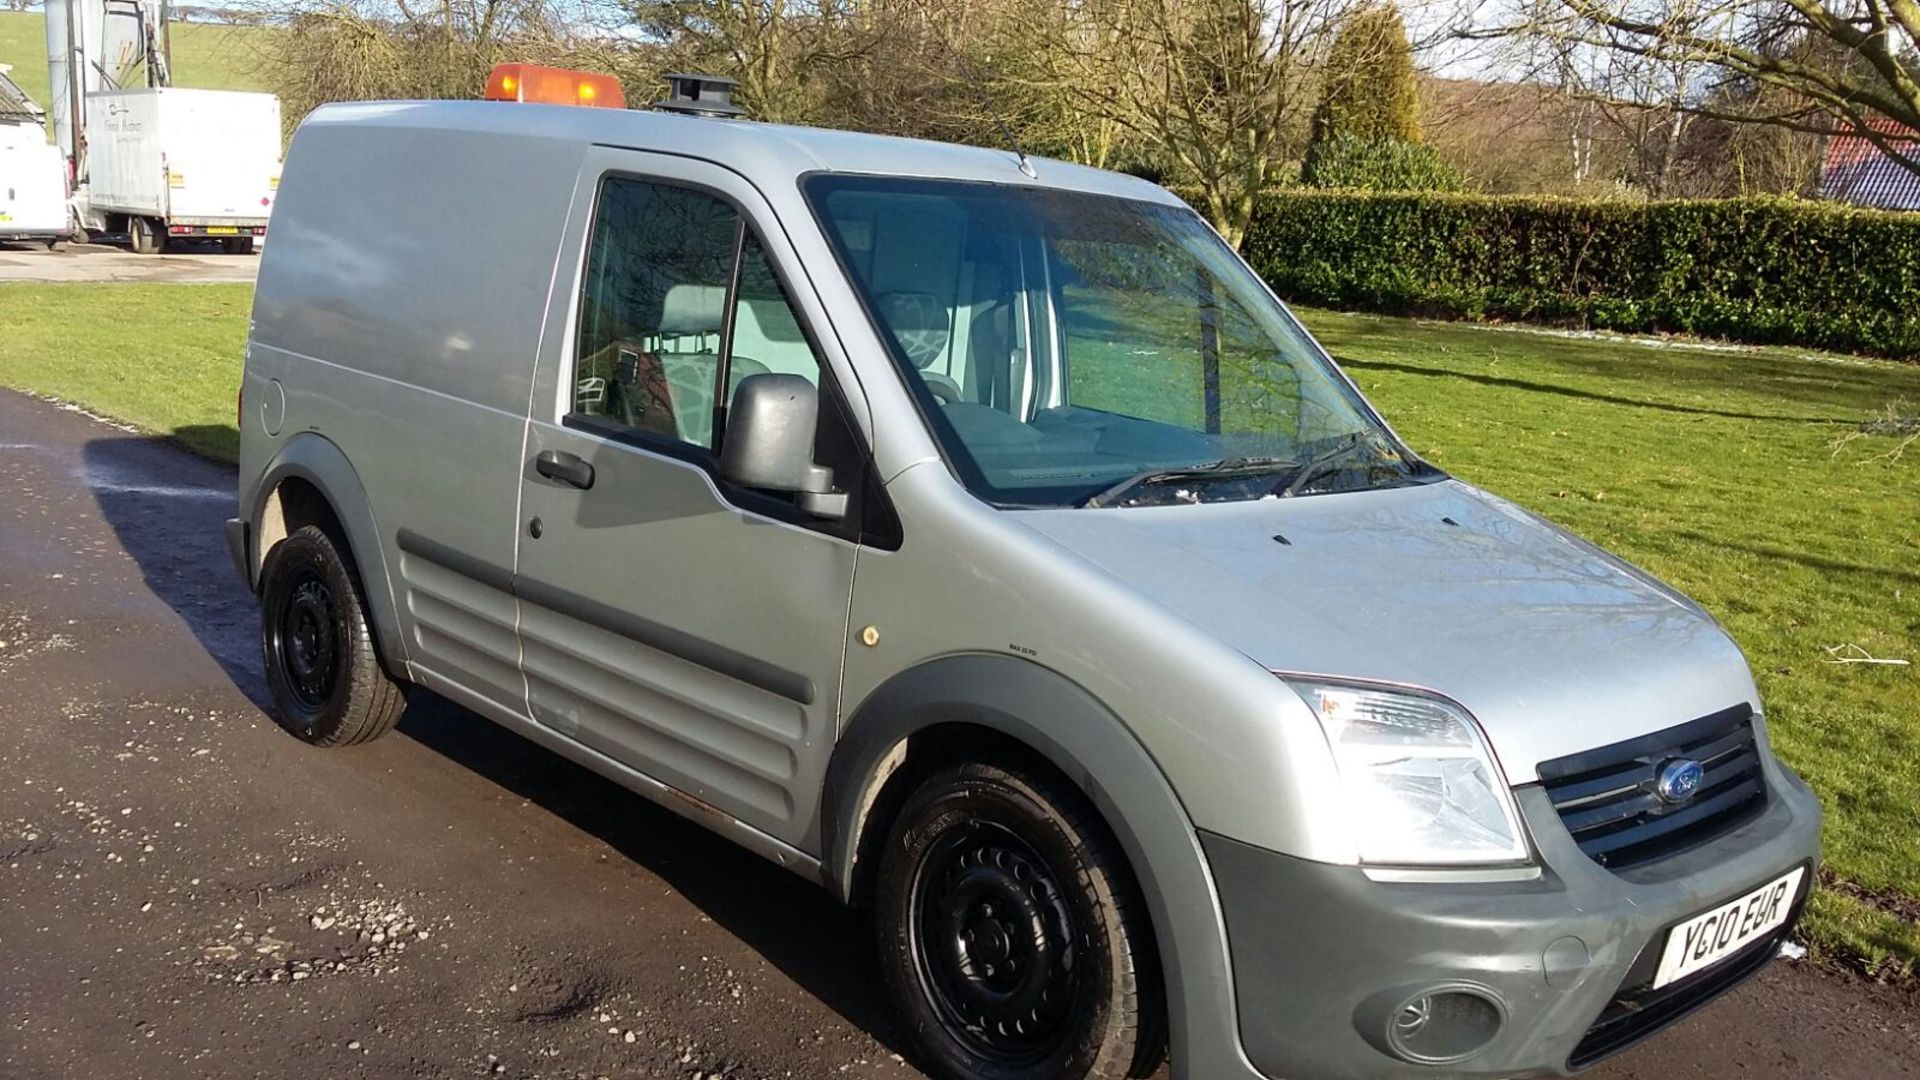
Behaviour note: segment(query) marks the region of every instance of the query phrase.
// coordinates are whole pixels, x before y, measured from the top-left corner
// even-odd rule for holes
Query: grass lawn
[[[1920,951],[1920,739],[1920,443],[1898,461],[1876,460],[1896,444],[1892,437],[1866,436],[1834,453],[1831,441],[1898,402],[1920,410],[1920,367],[1791,350],[1654,344],[1308,310],[1303,318],[1417,449],[1459,476],[1528,506],[1634,561],[1697,598],[1726,624],[1754,662],[1777,751],[1812,783],[1829,810],[1825,842],[1830,887],[1818,894],[1805,930],[1816,948],[1889,974],[1910,973]],[[246,286],[0,285],[0,384],[66,397],[225,460],[234,453],[233,408],[250,293]],[[1909,667],[1828,664],[1827,648],[1845,645],[1917,663]]]
[[[175,86],[207,89],[246,90],[267,90],[269,62],[266,51],[276,28],[194,23],[174,23],[171,29]],[[44,20],[39,12],[0,12],[0,63],[14,66],[10,77],[45,108],[50,104]]]
[[[245,285],[0,284],[0,385],[55,396],[148,430],[172,436],[190,449],[218,460],[233,461],[239,445],[233,418],[253,289]]]

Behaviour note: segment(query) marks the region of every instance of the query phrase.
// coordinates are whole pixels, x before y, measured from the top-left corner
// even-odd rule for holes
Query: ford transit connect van
[[[364,743],[392,727],[412,686],[440,694],[731,838],[872,913],[885,977],[925,1070],[967,1080],[1143,1076],[1167,1054],[1178,1078],[1554,1076],[1575,1072],[1680,1018],[1758,971],[1792,928],[1815,877],[1818,801],[1770,752],[1762,705],[1741,652],[1709,615],[1665,584],[1415,455],[1233,251],[1180,199],[1143,180],[1017,154],[731,119],[722,87],[699,83],[655,111],[496,102],[343,104],[318,109],[294,137],[256,296],[241,401],[240,516],[227,527],[237,566],[260,597],[267,673],[281,724],[316,746]]]

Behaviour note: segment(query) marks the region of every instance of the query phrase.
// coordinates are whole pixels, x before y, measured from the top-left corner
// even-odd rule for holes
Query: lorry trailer
[[[167,0],[48,0],[45,10],[51,109],[48,120],[65,167],[77,237],[103,233],[126,235],[136,253],[159,253],[173,240],[212,238],[222,240],[231,253],[250,253],[265,231],[276,187],[282,142],[278,99],[269,94],[174,88],[166,34]]]
[[[278,99],[269,94],[164,87],[88,94],[89,133],[88,187],[81,219],[90,230],[128,234],[135,252],[158,253],[171,239],[221,239],[230,253],[251,253],[257,237],[264,235],[278,180],[280,151],[280,113]]]

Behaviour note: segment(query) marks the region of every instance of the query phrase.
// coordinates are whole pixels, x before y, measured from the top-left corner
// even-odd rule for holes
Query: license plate
[[[211,235],[238,235],[239,231],[237,227],[210,226],[205,229],[206,234]]]
[[[12,219],[10,214],[4,212],[0,212],[0,222],[10,222]]]
[[[1671,929],[1651,988],[1658,989],[1712,966],[1783,924],[1788,917],[1806,869],[1800,868]]]

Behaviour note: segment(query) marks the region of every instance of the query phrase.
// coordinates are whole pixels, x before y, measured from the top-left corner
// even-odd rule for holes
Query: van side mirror
[[[813,456],[819,408],[818,391],[812,383],[799,375],[766,373],[749,376],[740,381],[727,414],[720,464],[720,476],[741,486],[796,494],[798,507],[814,516],[833,520],[846,516],[849,496],[835,490],[832,470],[814,463]]]

